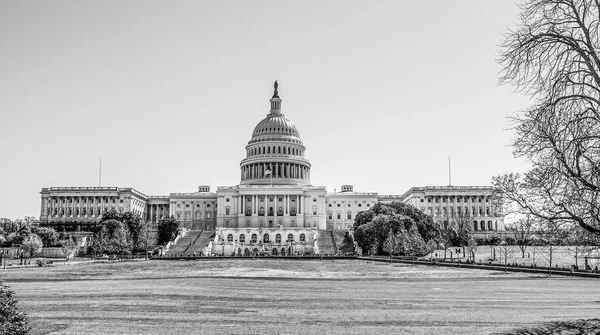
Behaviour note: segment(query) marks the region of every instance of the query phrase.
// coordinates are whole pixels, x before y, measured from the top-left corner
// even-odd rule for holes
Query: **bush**
[[[18,310],[17,302],[13,295],[15,294],[4,283],[0,281],[0,335],[21,335],[28,334],[30,330],[27,324],[27,316]]]

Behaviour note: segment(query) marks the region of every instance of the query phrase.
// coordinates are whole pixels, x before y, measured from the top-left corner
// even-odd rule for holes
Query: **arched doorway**
[[[281,255],[284,256],[286,255],[286,250],[287,249],[283,248],[281,250]]]
[[[247,248],[245,248],[244,251],[244,256],[249,256],[250,254],[250,250]]]
[[[275,248],[272,249],[272,254],[273,256],[277,256],[278,254],[278,250]]]

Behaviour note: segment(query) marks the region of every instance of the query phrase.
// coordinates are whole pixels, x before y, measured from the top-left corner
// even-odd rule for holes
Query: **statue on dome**
[[[278,84],[277,79],[274,83],[274,93],[273,98],[279,98],[278,93]]]

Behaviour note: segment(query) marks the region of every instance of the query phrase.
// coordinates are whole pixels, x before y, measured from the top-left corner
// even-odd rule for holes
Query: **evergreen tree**
[[[27,324],[27,317],[24,313],[19,311],[16,300],[14,297],[14,292],[9,289],[10,288],[0,281],[0,335],[24,335],[29,333],[30,329]]]

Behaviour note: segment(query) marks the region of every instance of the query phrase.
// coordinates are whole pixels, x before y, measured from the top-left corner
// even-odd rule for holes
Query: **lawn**
[[[370,334],[393,333],[442,334],[454,333],[471,334],[487,334],[550,321],[597,317],[600,313],[600,282],[594,279],[536,276],[477,270],[425,267],[354,260],[329,261],[262,260],[156,261],[64,266],[59,267],[0,270],[0,275],[15,291],[21,307],[30,317],[35,334],[138,334],[258,334],[289,333]]]
[[[505,247],[484,245],[477,247],[475,254],[475,261],[486,263],[492,259],[495,254],[495,263],[504,263],[504,256],[507,256],[508,263],[515,263],[528,266],[534,264],[539,267],[548,267],[550,259],[550,250],[552,253],[552,261],[553,267],[555,266],[568,268],[572,265],[577,264],[582,270],[584,267],[584,255],[592,256],[597,258],[588,259],[588,264],[593,270],[597,265],[600,269],[600,247],[590,247],[577,249],[573,246],[553,246],[551,251],[550,247],[534,246],[526,246],[524,259],[522,253],[518,246],[509,246]],[[455,249],[461,249],[460,258],[465,261],[468,257],[462,257],[462,248],[450,247],[445,255],[449,260],[451,256],[450,251],[452,251],[452,257],[456,259]],[[444,249],[435,251],[427,257],[433,257],[444,258]]]

